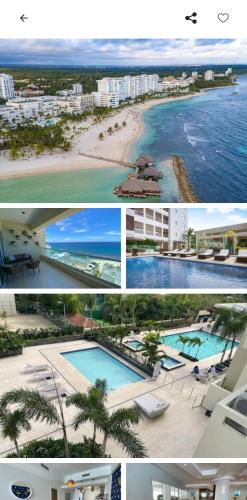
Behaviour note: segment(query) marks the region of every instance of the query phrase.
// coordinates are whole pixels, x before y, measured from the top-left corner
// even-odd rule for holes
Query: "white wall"
[[[0,464],[0,496],[1,500],[12,500],[15,498],[10,491],[10,487],[13,481],[19,481],[26,482],[32,489],[33,493],[32,500],[50,500],[50,491],[52,487],[59,489],[61,485],[54,480],[47,478],[45,479],[31,472],[27,465],[26,470],[18,468],[18,464]],[[63,494],[59,496],[59,500],[63,500],[64,496]]]
[[[15,222],[9,221],[1,221],[0,229],[2,233],[4,252],[5,257],[6,256],[25,253],[26,254],[30,254],[34,258],[39,256],[40,252],[39,247],[35,245],[36,240],[41,248],[45,246],[45,231],[44,229],[37,231],[37,235],[30,239],[22,235],[22,231],[26,230],[28,234],[33,234],[33,231],[29,229],[27,225]],[[11,241],[15,241],[15,245],[13,247],[10,243]],[[19,239],[15,239],[15,234],[20,235]],[[14,235],[8,231],[14,229]],[[27,245],[24,244],[24,241],[28,241]]]
[[[238,490],[240,491],[240,497],[237,498],[240,500],[246,500],[247,498],[247,485],[240,485],[242,484],[238,485],[230,486],[230,492],[229,496],[230,500],[232,500],[235,491]]]
[[[179,481],[160,469],[156,465],[150,464],[136,464],[132,463],[127,465],[127,500],[153,500],[152,485],[152,480],[160,482],[174,486],[178,488],[184,488],[184,485]]]

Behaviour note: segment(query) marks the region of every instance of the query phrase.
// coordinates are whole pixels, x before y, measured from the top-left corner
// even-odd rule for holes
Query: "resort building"
[[[232,500],[238,498],[241,500],[245,500],[247,493],[247,468],[245,463],[202,463],[158,463],[154,464],[150,463],[131,463],[127,464],[126,480],[127,496],[127,500],[189,500],[193,498],[196,500]]]
[[[109,108],[110,107],[115,108],[119,106],[119,96],[117,93],[113,92],[109,92],[109,93],[103,91],[99,91],[97,92],[93,92],[92,94],[94,98],[94,102],[96,107],[105,107]]]
[[[65,463],[48,462],[42,463],[9,463],[0,463],[0,476],[2,496],[5,500],[21,499],[48,500],[121,500],[121,465],[112,463]]]
[[[54,250],[46,243],[46,228],[50,225],[56,223],[84,209],[69,209],[29,208],[25,209],[9,208],[0,208],[0,288],[7,288],[103,288],[119,287],[121,282],[121,275],[120,262],[116,260],[74,253],[68,251]]]
[[[215,80],[214,79],[214,71],[210,70],[207,70],[204,74],[204,80],[209,81]]]
[[[15,97],[14,84],[13,76],[5,74],[0,74],[0,97],[6,100],[11,99]]]
[[[195,230],[196,240],[196,247],[199,251],[199,249],[211,248],[215,250],[228,249],[230,253],[235,255],[240,248],[247,248],[247,221],[244,223],[224,226],[211,228],[200,230]]]
[[[184,246],[183,236],[187,229],[188,222],[187,219],[187,209],[159,208],[160,209],[143,208],[126,208],[126,236],[127,240],[139,242],[144,241],[148,239],[157,242],[157,245],[166,250],[172,250],[175,248]]]
[[[123,101],[129,98],[133,99],[139,96],[153,92],[157,92],[159,88],[158,86],[159,78],[157,74],[146,75],[145,73],[141,75],[133,76],[114,77],[104,78],[100,80],[97,80],[98,92],[104,94],[115,94],[119,101]]]

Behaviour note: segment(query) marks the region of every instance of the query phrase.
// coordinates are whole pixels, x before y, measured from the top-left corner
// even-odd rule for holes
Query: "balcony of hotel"
[[[45,229],[48,225],[66,218],[78,210],[74,209],[26,209],[15,209],[0,209],[0,287],[9,289],[68,288],[115,288],[121,286],[121,264],[118,260],[60,250],[47,247],[45,233]]]

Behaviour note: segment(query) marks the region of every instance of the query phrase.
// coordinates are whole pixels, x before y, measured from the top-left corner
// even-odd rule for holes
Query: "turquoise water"
[[[169,369],[177,367],[179,365],[181,365],[181,362],[169,356],[165,356],[167,357],[162,358],[162,363],[164,368],[169,368]]]
[[[53,242],[49,243],[50,247],[55,250],[60,250],[75,253],[97,257],[99,257],[116,260],[121,260],[121,242],[107,242],[101,241],[103,242]]]
[[[141,349],[142,347],[143,349],[143,343],[137,340],[131,340],[133,341],[129,341],[125,343],[126,345],[131,347],[132,349],[137,351]]]
[[[177,334],[160,337],[162,343],[171,347],[175,349],[179,352],[183,351],[185,353],[189,354],[193,357],[195,357],[199,360],[201,360],[219,353],[223,352],[226,340],[213,334],[199,330],[189,332],[184,332]],[[188,345],[183,346],[179,341],[179,335],[183,335],[191,338],[198,337],[204,342],[198,350],[198,346],[191,347]],[[235,348],[240,344],[235,341]]]
[[[100,348],[96,347],[87,349],[70,352],[60,353],[68,361],[78,370],[93,384],[95,383],[96,379],[106,379],[109,390],[113,390],[122,386],[137,382],[143,380],[144,378],[124,364]]]
[[[164,161],[174,154],[181,156],[194,191],[201,202],[246,202],[247,184],[247,75],[238,78],[239,85],[211,90],[191,98],[155,106],[143,113],[144,125],[144,133],[132,147],[129,158],[134,161],[141,154],[151,154],[164,176],[159,182],[161,187],[161,198],[147,198],[149,203],[166,202],[179,202],[179,197],[176,179],[172,170],[165,166]],[[87,168],[81,171],[45,175],[13,180],[3,180],[0,184],[0,202],[69,202],[134,203],[132,198],[119,198],[112,193],[113,188],[127,178],[128,170],[124,167]],[[135,203],[143,203],[143,200],[134,199]]]

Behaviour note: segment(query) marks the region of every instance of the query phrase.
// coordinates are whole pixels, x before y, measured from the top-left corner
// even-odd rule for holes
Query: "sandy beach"
[[[91,117],[85,121],[71,125],[71,132],[73,125],[74,137],[71,150],[67,153],[54,153],[50,154],[46,153],[38,158],[34,155],[26,159],[10,160],[3,154],[0,155],[0,179],[11,179],[44,174],[80,170],[84,168],[105,167],[119,165],[119,161],[129,162],[129,151],[130,147],[138,138],[142,134],[144,126],[142,118],[143,112],[152,107],[162,103],[191,98],[193,94],[179,97],[155,99],[121,109],[114,110],[112,115],[103,120],[99,123],[94,123]],[[83,156],[84,154],[98,157],[107,158],[107,162],[101,159],[90,158]],[[114,132],[110,135],[107,131],[110,126]],[[101,133],[105,134],[103,140],[98,138]],[[119,127],[117,130],[113,127],[117,122]],[[126,126],[123,126],[123,122],[126,122]],[[84,130],[80,130],[82,126]],[[112,158],[112,162],[108,161]]]

